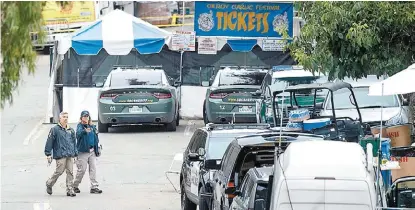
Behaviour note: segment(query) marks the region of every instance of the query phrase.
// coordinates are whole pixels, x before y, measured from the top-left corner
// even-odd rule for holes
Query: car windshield
[[[229,85],[261,85],[264,78],[266,74],[266,72],[262,71],[254,71],[238,70],[236,71],[223,71],[220,75],[219,80],[219,84],[220,86]]]
[[[359,109],[370,108],[391,107],[398,107],[399,103],[395,95],[385,96],[368,96],[369,91],[369,87],[358,87],[352,89],[355,95],[357,103],[358,103]],[[353,101],[350,90],[346,89],[342,89],[334,92],[334,103],[335,109],[354,109],[355,105],[350,101]],[[327,104],[327,109],[331,109],[332,105],[330,99]]]
[[[206,158],[209,159],[218,159],[216,160],[222,159],[225,152],[228,146],[236,137],[256,133],[254,132],[240,132],[242,133],[222,134],[224,135],[218,134],[220,135],[210,137],[208,142]]]
[[[113,87],[127,86],[138,85],[161,85],[162,83],[162,76],[161,72],[157,71],[126,71],[124,72],[118,72],[112,75],[111,80],[110,86]]]

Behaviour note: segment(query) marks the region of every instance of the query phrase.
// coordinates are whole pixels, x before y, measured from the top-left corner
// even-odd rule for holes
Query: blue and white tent
[[[159,53],[165,44],[169,44],[171,33],[152,25],[149,23],[120,10],[114,10],[92,24],[81,29],[66,37],[61,37],[58,46],[58,53],[62,55],[66,53],[72,47],[78,55],[97,55],[101,49],[105,49],[109,55],[128,55],[134,47],[141,54],[148,54]]]

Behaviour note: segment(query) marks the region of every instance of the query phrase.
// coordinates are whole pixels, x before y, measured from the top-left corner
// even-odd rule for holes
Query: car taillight
[[[111,93],[109,94],[102,94],[101,93],[100,98],[114,98],[118,96],[117,94]]]
[[[219,99],[225,98],[228,94],[224,93],[211,93],[209,96],[210,98]]]
[[[234,182],[229,182],[227,185],[228,189],[230,187],[235,187]],[[233,194],[227,194],[228,198],[228,199],[232,199],[236,196]]]
[[[169,93],[153,93],[154,97],[158,98],[159,99],[165,99],[170,98],[173,96]]]

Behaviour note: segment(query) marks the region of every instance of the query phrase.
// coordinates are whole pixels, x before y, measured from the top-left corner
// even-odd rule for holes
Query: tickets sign
[[[272,3],[224,2],[196,1],[195,6],[194,30],[195,30],[197,36],[222,36],[245,37],[281,37],[282,35],[277,32],[279,28],[287,29],[290,37],[293,37],[293,3]]]

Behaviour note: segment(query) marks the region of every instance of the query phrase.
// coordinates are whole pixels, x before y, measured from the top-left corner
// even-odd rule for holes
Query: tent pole
[[[179,52],[181,53],[180,60],[180,72],[179,70],[180,76],[180,82],[182,82],[182,76],[183,62],[183,52],[184,54],[183,50]]]

